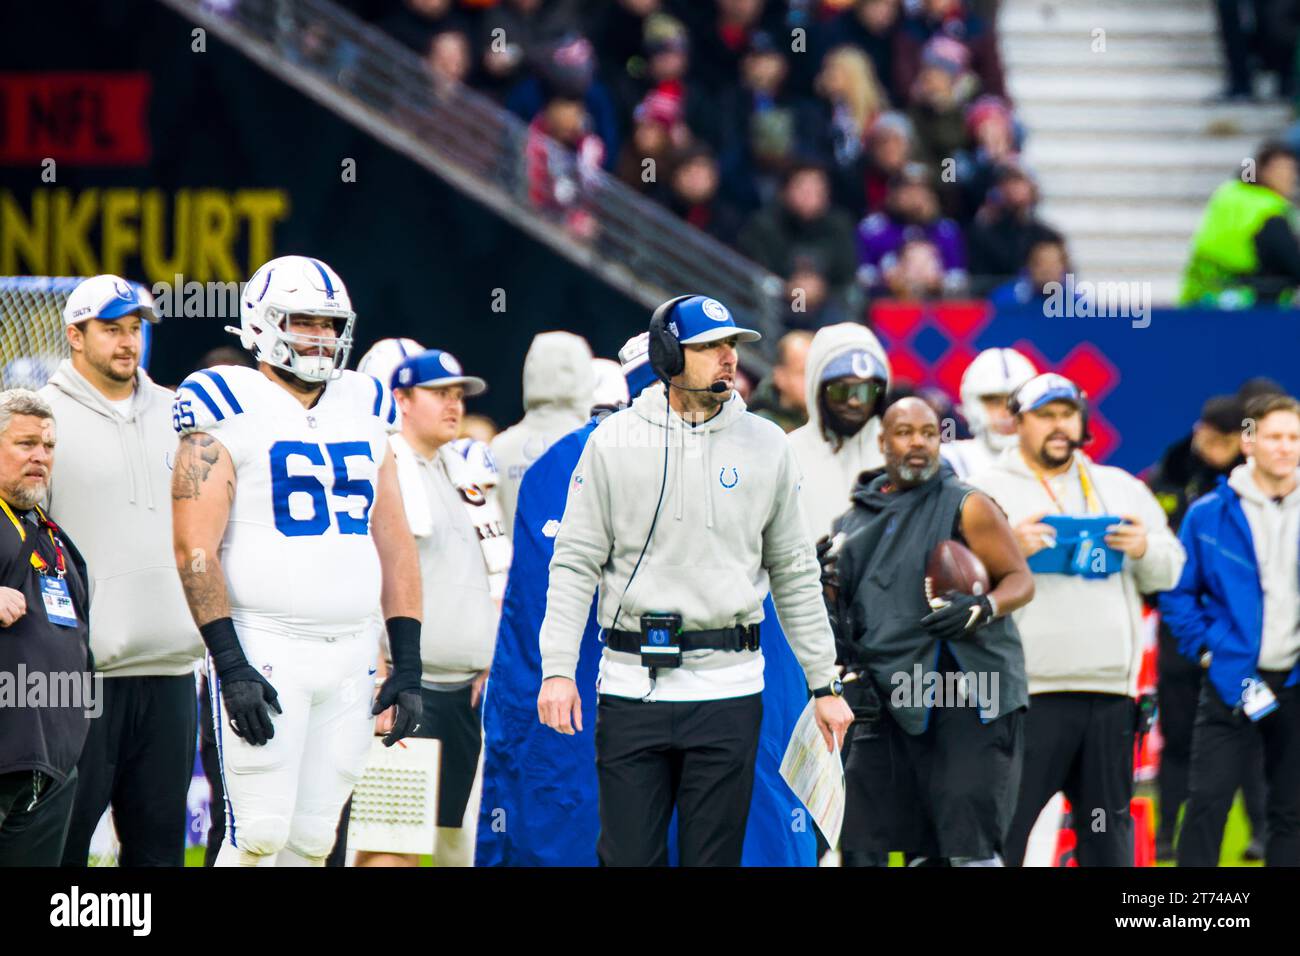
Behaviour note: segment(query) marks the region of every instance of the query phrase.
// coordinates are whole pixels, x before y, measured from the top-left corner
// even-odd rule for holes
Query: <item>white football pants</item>
[[[286,850],[281,865],[323,865],[334,844],[340,812],[364,772],[376,719],[371,715],[379,634],[373,627],[362,627],[354,634],[331,639],[286,636],[242,624],[235,625],[247,660],[275,687],[282,713],[270,712],[275,734],[264,746],[254,746],[236,735],[228,722],[218,680],[208,659],[210,685],[213,689],[213,716],[226,798],[226,836],[216,861],[217,866],[271,866],[280,852]]]

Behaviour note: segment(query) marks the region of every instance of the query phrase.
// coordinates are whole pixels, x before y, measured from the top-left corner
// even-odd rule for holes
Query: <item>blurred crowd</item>
[[[594,240],[597,229],[591,207],[599,168],[785,280],[788,329],[812,329],[862,317],[867,302],[878,296],[909,300],[986,294],[1005,303],[1030,302],[1069,267],[1063,238],[1036,217],[1037,184],[1018,156],[1024,135],[1006,91],[991,2],[916,0],[401,0],[389,11],[366,10],[378,26],[421,55],[437,89],[463,83],[484,93],[530,125],[523,158],[526,196],[582,240]]]

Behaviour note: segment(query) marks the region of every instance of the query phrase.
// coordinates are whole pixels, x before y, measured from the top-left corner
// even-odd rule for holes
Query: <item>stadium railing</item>
[[[783,328],[778,310],[784,285],[779,278],[686,223],[601,170],[589,170],[574,178],[575,196],[560,208],[540,206],[530,194],[529,126],[478,92],[459,85],[435,85],[419,56],[388,35],[326,0],[159,0],[227,42],[279,78],[492,209],[507,220],[648,307],[685,291],[701,291],[725,301],[741,324],[754,323],[764,334],[764,358],[768,358]],[[550,138],[532,139],[534,163],[541,147],[549,166],[573,165],[568,151]],[[592,226],[584,234],[570,228],[572,214],[579,211]]]

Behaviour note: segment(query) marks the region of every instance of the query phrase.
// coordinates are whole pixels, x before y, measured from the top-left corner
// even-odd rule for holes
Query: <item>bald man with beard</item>
[[[957,866],[1001,866],[1005,835],[1014,811],[1023,751],[1023,715],[1028,699],[1021,639],[1009,614],[1032,599],[1034,582],[1004,514],[988,496],[960,482],[939,455],[940,435],[937,414],[922,400],[905,397],[886,411],[879,440],[886,473],[860,482],[852,494],[853,508],[836,522],[836,539],[830,555],[833,617],[840,639],[854,643],[863,668],[860,679],[874,687],[881,702],[876,716],[864,712],[855,727],[846,778],[848,794],[843,848],[868,853],[902,849],[917,859]],[[947,593],[929,605],[924,582],[927,558],[936,546],[949,539],[963,543],[981,559],[989,573],[991,592],[979,595]]]

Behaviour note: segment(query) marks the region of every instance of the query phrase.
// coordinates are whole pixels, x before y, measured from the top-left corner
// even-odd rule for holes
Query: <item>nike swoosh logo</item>
[[[376,674],[378,668],[374,667],[368,668],[368,676],[372,676]]]

